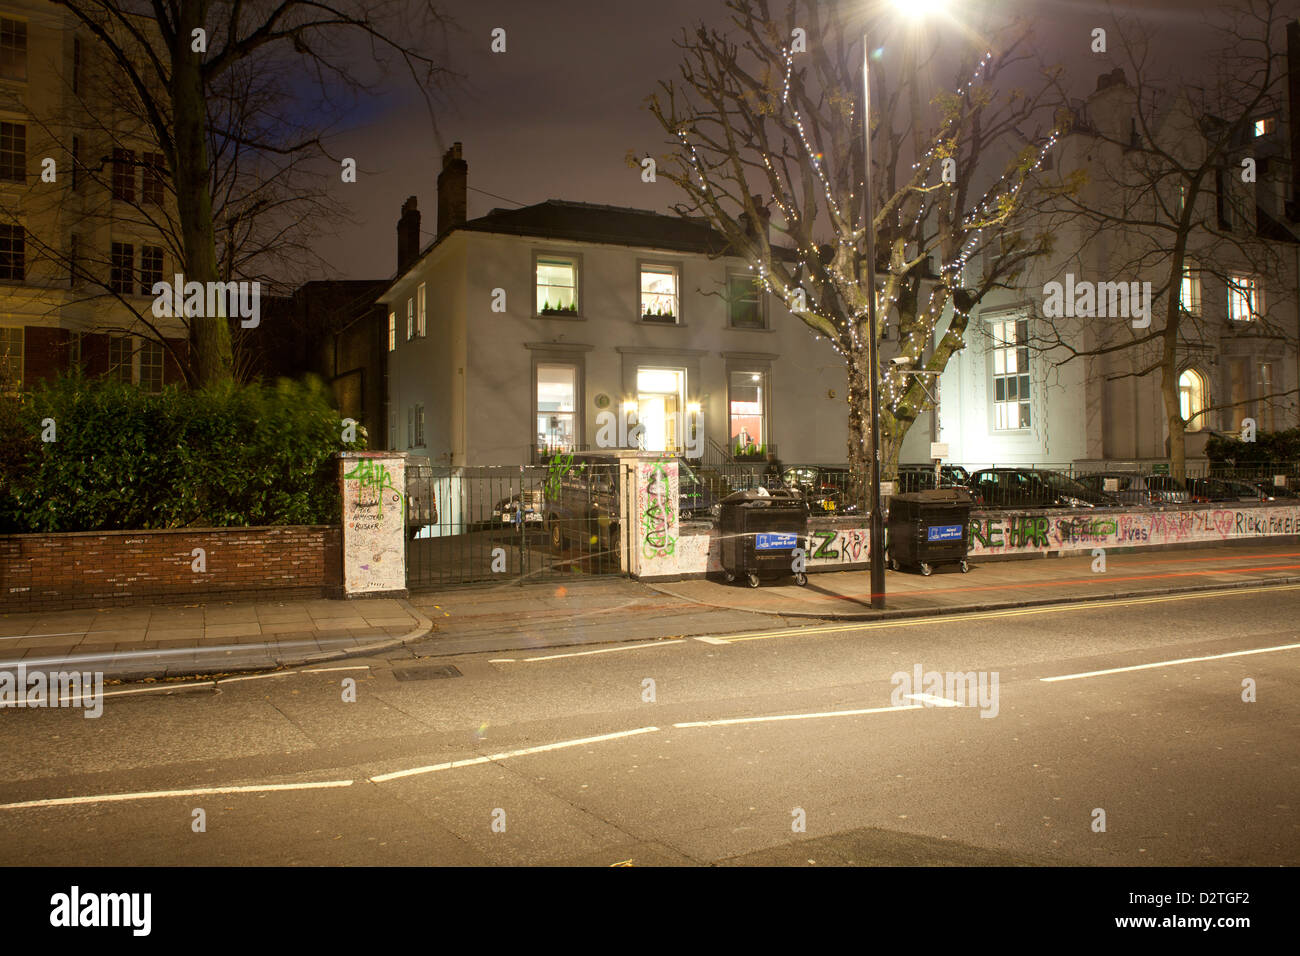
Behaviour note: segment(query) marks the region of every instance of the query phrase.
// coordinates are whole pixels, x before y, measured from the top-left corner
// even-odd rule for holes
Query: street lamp
[[[870,604],[873,609],[885,609],[884,526],[880,495],[879,398],[879,361],[877,337],[875,274],[875,245],[873,221],[871,144],[870,137],[870,86],[869,69],[870,47],[865,29],[862,37],[863,59],[863,98],[862,111],[864,134],[863,168],[864,172],[863,191],[865,274],[868,321],[868,351],[872,461],[870,495]],[[938,11],[946,5],[946,0],[893,0],[899,10],[914,18]]]

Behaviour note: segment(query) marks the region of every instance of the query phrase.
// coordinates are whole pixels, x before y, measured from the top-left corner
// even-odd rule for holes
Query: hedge
[[[364,431],[358,427],[356,442],[344,443],[342,422],[320,380],[262,385],[229,385],[191,392],[171,385],[156,394],[110,380],[64,377],[42,384],[21,399],[4,398],[0,412],[0,531],[12,533],[330,523],[339,520],[336,466],[331,457],[336,451],[364,449]]]

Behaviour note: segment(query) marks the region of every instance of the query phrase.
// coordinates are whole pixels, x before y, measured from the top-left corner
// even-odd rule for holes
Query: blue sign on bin
[[[756,537],[756,550],[789,550],[798,547],[798,536],[793,533],[758,533]]]
[[[962,525],[947,525],[945,526],[930,526],[927,530],[928,534],[926,539],[930,542],[962,540],[964,529]]]

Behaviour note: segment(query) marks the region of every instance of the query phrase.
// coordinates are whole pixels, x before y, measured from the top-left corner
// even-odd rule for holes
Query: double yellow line
[[[749,632],[739,635],[710,635],[712,640],[732,643],[781,637],[802,636],[949,623],[998,619],[1100,608],[1129,607],[1198,599],[1242,596],[1266,592],[1300,590],[1299,584],[1192,592],[1184,594],[1163,595],[1141,598],[1102,600],[990,611],[872,621],[801,627],[784,628],[777,630]]]

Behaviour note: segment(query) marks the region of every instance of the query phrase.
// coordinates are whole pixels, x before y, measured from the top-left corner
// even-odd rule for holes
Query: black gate
[[[410,461],[405,472],[408,511],[407,582],[411,590],[480,582],[524,584],[584,575],[620,573],[619,465],[585,463],[561,454],[548,465],[476,467],[431,466]]]

